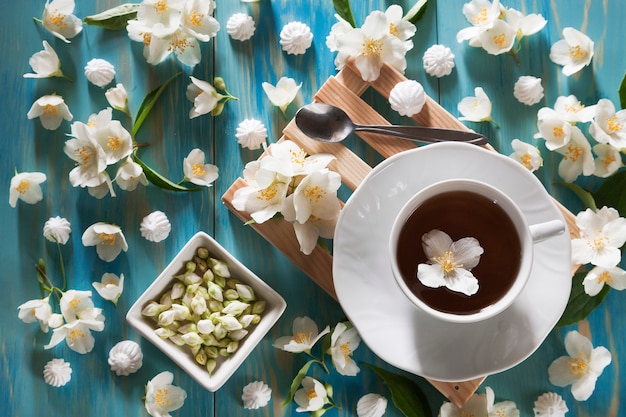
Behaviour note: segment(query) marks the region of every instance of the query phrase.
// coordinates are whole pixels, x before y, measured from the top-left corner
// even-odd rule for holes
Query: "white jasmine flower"
[[[150,51],[149,58],[147,62],[154,65],[164,61],[172,52],[176,58],[183,64],[192,67],[199,63],[201,59],[201,51],[198,39],[185,29],[179,29],[170,36],[162,38],[153,36],[150,42]]]
[[[315,171],[303,178],[294,191],[287,199],[293,199],[293,207],[295,211],[295,222],[304,223],[308,221],[310,217],[322,219],[333,219],[338,216],[341,206],[337,197],[337,191],[341,184],[341,176],[336,172],[325,169],[321,170]]]
[[[191,82],[187,88],[186,96],[194,105],[190,111],[189,116],[190,119],[209,113],[216,107],[220,98],[220,94],[216,90],[210,83],[198,79],[190,75]]]
[[[14,175],[11,180],[9,194],[9,203],[12,208],[16,207],[17,201],[18,199],[30,204],[35,204],[43,199],[43,195],[40,184],[46,181],[47,178],[45,174],[38,172],[22,172]]]
[[[215,37],[220,28],[220,24],[212,15],[215,9],[215,0],[186,0],[183,10],[181,23],[185,31],[190,33],[195,38],[202,42],[208,42],[211,38]]]
[[[245,41],[249,39],[253,36],[256,29],[254,21],[252,17],[244,13],[235,13],[228,19],[226,27],[227,32],[231,38],[240,41]]]
[[[60,301],[60,307],[63,317],[66,322],[71,322],[77,319],[85,318],[84,313],[90,314],[88,313],[95,308],[91,298],[92,294],[91,291],[68,290],[63,295]]]
[[[43,128],[50,130],[56,130],[60,125],[64,119],[70,121],[74,118],[62,97],[57,95],[44,95],[34,102],[27,114],[28,119],[39,118]]]
[[[495,403],[495,396],[494,391],[489,387],[485,388],[486,395],[488,416],[491,417],[519,417],[520,413],[515,403],[511,401],[504,401]]]
[[[30,300],[18,306],[18,318],[22,320],[25,323],[29,323],[38,322],[42,331],[47,333],[49,328],[49,323],[52,313],[52,309],[49,302],[49,296],[42,299],[36,299]]]
[[[87,133],[92,136],[95,142],[99,144],[105,154],[107,165],[114,164],[127,157],[132,153],[133,145],[132,135],[126,130],[118,120],[112,120],[112,109],[108,108],[99,112],[95,119],[95,121]]]
[[[62,244],[66,244],[69,238],[71,231],[71,226],[70,222],[66,219],[59,216],[48,218],[48,220],[45,223],[43,229],[43,236],[49,241]]]
[[[516,9],[510,8],[506,8],[506,21],[515,29],[518,39],[524,36],[529,36],[538,32],[547,24],[547,20],[540,14],[533,14],[525,15]]]
[[[538,111],[538,120],[537,124],[539,131],[535,136],[537,138],[544,138],[546,147],[551,151],[566,146],[570,141],[572,134],[572,125],[561,117],[556,111],[545,106]]]
[[[142,167],[140,165],[133,161],[131,157],[128,157],[125,162],[121,165],[119,167],[116,174],[115,181],[122,190],[131,191],[135,190],[138,184],[146,186],[148,185],[148,181]]]
[[[299,175],[307,175],[313,172],[324,169],[335,157],[331,154],[319,154],[309,155],[295,143],[289,140],[284,141],[270,145],[268,152],[269,155],[261,159],[260,169],[276,172],[287,177],[291,177]]]
[[[547,392],[538,397],[534,404],[533,410],[535,417],[564,417],[567,411],[569,411],[567,405],[560,395],[553,392]]]
[[[594,42],[588,36],[577,30],[571,27],[567,27],[562,30],[563,39],[558,41],[552,45],[549,57],[554,63],[563,66],[562,71],[567,77],[579,71],[584,67],[590,64],[594,54]]]
[[[119,277],[112,273],[106,273],[102,275],[101,282],[93,282],[92,284],[93,286],[101,297],[106,300],[111,301],[117,306],[117,302],[123,291],[124,285],[124,275],[121,273]]]
[[[440,78],[450,74],[455,66],[454,55],[448,47],[436,44],[431,46],[425,51],[422,59],[424,70],[430,75]]]
[[[514,85],[514,97],[521,103],[530,106],[539,102],[544,96],[544,89],[541,83],[541,79],[533,76],[520,76]]]
[[[261,381],[255,381],[246,385],[243,389],[242,399],[244,408],[247,409],[256,409],[264,407],[268,404],[271,398],[271,394],[272,390],[267,384]]]
[[[297,240],[300,246],[300,251],[306,255],[311,254],[317,245],[319,238],[333,239],[338,217],[327,219],[322,219],[312,215],[305,223],[301,223],[294,221],[295,217],[295,211],[292,207],[292,205],[286,204],[282,210],[285,220],[292,221]],[[293,200],[288,202],[293,202]]]
[[[43,374],[44,381],[49,385],[56,387],[60,387],[66,385],[71,379],[72,370],[69,363],[60,358],[55,358],[46,363],[44,367]]]
[[[127,92],[125,88],[122,83],[117,83],[115,87],[111,87],[105,92],[105,96],[109,104],[115,109],[124,113],[129,114],[128,105],[128,97]]]
[[[158,37],[166,37],[173,34],[180,27],[182,16],[182,10],[185,4],[185,0],[143,0],[140,5],[137,14],[137,20],[147,26],[154,28],[153,34]]]
[[[157,210],[144,217],[141,223],[140,228],[141,235],[148,241],[157,242],[163,241],[168,237],[171,230],[171,225],[165,213]]]
[[[491,116],[492,106],[491,102],[489,98],[481,87],[476,87],[474,91],[476,95],[463,98],[458,104],[457,107],[462,116],[458,120],[470,121],[474,122],[493,121]]]
[[[73,15],[75,4],[74,0],[54,0],[52,1],[47,1],[45,5],[42,20],[43,26],[55,36],[67,43],[70,43],[69,39],[73,38],[82,31],[82,20]]]
[[[316,342],[325,335],[330,332],[329,326],[326,326],[323,331],[319,333],[317,325],[312,319],[307,316],[295,317],[293,324],[293,335],[289,336],[283,336],[276,339],[273,345],[275,347],[285,351],[294,353],[309,352]]]
[[[154,417],[170,417],[169,412],[176,410],[182,407],[187,396],[186,392],[182,388],[172,385],[173,381],[173,373],[166,371],[158,374],[148,382],[146,387],[145,406],[147,413]]]
[[[614,268],[621,260],[621,253],[620,248],[626,241],[626,220],[620,216],[617,210],[604,206],[596,212],[590,209],[581,212],[576,215],[576,224],[580,231],[580,237],[572,240],[572,261],[577,264],[585,264],[590,263],[596,266],[607,268]]]
[[[87,79],[93,84],[99,87],[103,88],[107,85],[112,82],[115,76],[115,69],[113,65],[104,59],[95,58],[87,62],[84,68],[84,72]]]
[[[70,183],[75,187],[78,186],[84,187],[100,185],[102,182],[99,176],[106,168],[107,164],[107,157],[105,151],[95,140],[90,133],[87,125],[81,122],[76,122],[72,124],[72,134],[73,138],[66,141],[64,147],[64,151],[66,155],[77,163],[77,166],[70,171],[69,176]]]
[[[626,271],[616,266],[611,268],[605,268],[596,266],[587,274],[583,281],[584,289],[589,296],[595,296],[601,291],[605,284],[616,290],[620,291],[626,288]]]
[[[298,389],[295,393],[294,400],[298,405],[297,412],[314,412],[322,409],[322,408],[328,401],[328,395],[323,384],[317,380],[309,376],[303,378],[301,384],[302,388]]]
[[[44,50],[37,52],[30,57],[29,64],[34,72],[35,73],[28,73],[23,75],[24,78],[37,78],[60,77],[65,77],[61,70],[61,63],[54,49],[50,46],[48,42],[44,40],[43,43]]]
[[[333,364],[339,374],[349,376],[354,376],[358,374],[360,370],[357,364],[351,357],[353,353],[358,347],[361,340],[356,327],[349,327],[344,323],[340,321],[335,327],[331,335],[331,344],[328,351],[331,355]]]
[[[480,417],[488,417],[487,402],[486,394],[473,394],[465,404],[460,408],[450,402],[444,402],[440,408],[438,417],[465,417],[469,416]]]
[[[595,107],[595,115],[589,129],[590,134],[600,143],[607,143],[619,150],[620,149],[626,148],[626,108],[616,112],[614,104],[609,99],[600,99]]]
[[[594,117],[596,110],[596,106],[584,106],[573,94],[568,96],[559,96],[555,103],[554,110],[562,120],[572,123],[582,122],[583,123],[590,122]]]
[[[218,169],[215,165],[209,164],[205,164],[205,156],[204,152],[197,148],[194,148],[183,161],[183,167],[185,178],[192,183],[197,185],[210,187],[214,181],[218,178]]]
[[[97,199],[101,199],[111,193],[111,197],[116,197],[116,194],[113,188],[111,179],[106,171],[104,171],[92,179],[86,186],[88,190],[89,195]]]
[[[540,152],[538,148],[532,145],[522,141],[518,139],[514,139],[511,143],[514,151],[510,156],[512,158],[518,161],[526,168],[531,172],[534,172],[542,166],[543,162]]]
[[[563,158],[558,167],[558,173],[565,182],[572,182],[581,174],[585,176],[592,175],[595,170],[595,164],[591,150],[591,147],[587,139],[582,132],[577,126],[571,126],[571,137],[566,146],[556,149],[556,152],[563,154]]]
[[[567,333],[565,337],[565,348],[569,356],[563,356],[552,362],[548,369],[549,379],[552,384],[562,387],[571,385],[571,391],[574,398],[578,401],[585,401],[590,397],[594,390],[597,379],[601,374],[605,367],[611,363],[611,354],[606,348],[601,346],[594,348],[590,340],[575,330]]]
[[[275,87],[269,83],[265,82],[262,83],[262,87],[264,91],[273,105],[279,107],[284,114],[289,105],[294,100],[303,83],[297,84],[294,79],[286,77],[281,77]]]
[[[592,149],[597,156],[594,162],[595,164],[595,170],[592,174],[603,178],[608,177],[612,175],[623,166],[621,154],[619,150],[608,144],[600,143],[595,145]]]
[[[503,20],[498,19],[492,23],[491,27],[483,31],[478,35],[477,40],[485,51],[493,55],[499,55],[511,51],[516,40],[516,29]]]
[[[411,49],[413,45],[409,39],[415,35],[417,29],[414,24],[405,19],[404,18],[404,13],[401,6],[395,4],[389,6],[384,13],[389,23],[388,28],[389,34],[398,38],[402,41],[405,41],[407,49]]]
[[[356,409],[358,417],[382,417],[385,413],[388,401],[386,398],[378,394],[370,393],[363,396],[358,400]]]
[[[375,81],[379,76],[381,67],[385,62],[403,74],[406,67],[406,53],[412,45],[389,33],[389,22],[386,15],[380,11],[373,11],[366,18],[361,28],[355,28],[336,38],[337,45],[339,52],[355,59],[355,64],[364,81]]]
[[[264,125],[259,120],[253,119],[245,119],[237,127],[235,136],[242,147],[252,150],[259,149],[262,144],[264,148],[266,147],[267,131]]]
[[[297,21],[290,22],[283,27],[280,33],[280,45],[282,46],[282,50],[289,54],[296,55],[304,54],[306,51],[312,44],[313,35],[308,25]]]
[[[115,225],[102,222],[97,222],[86,229],[82,236],[82,242],[84,246],[96,246],[96,251],[100,259],[109,262],[113,261],[123,249],[125,253],[128,249],[128,245],[120,227]]]
[[[430,263],[418,265],[417,277],[423,285],[433,288],[444,286],[452,291],[459,292],[469,296],[475,294],[479,287],[478,281],[470,271],[477,265],[484,250],[476,238],[468,237],[453,241],[445,232],[435,229],[421,236],[423,249]]]
[[[426,101],[426,97],[423,86],[419,82],[412,80],[408,80],[397,83],[390,92],[389,101],[392,109],[396,111],[401,115],[410,117],[420,112],[422,109]]]
[[[487,0],[473,0],[463,5],[463,14],[472,26],[462,29],[457,33],[456,38],[459,43],[470,39],[470,45],[472,45],[471,41],[478,38],[479,35],[486,30],[491,28],[493,25],[499,18],[501,12],[499,0],[495,0],[491,2]],[[473,45],[474,46],[481,46],[479,45]]]
[[[329,34],[326,38],[326,45],[331,52],[338,52],[334,61],[337,71],[341,70],[345,65],[345,61],[349,56],[347,52],[343,52],[339,51],[337,39],[341,37],[353,29],[350,23],[349,23],[337,14],[335,14],[335,18],[337,19],[337,23],[332,26]]]

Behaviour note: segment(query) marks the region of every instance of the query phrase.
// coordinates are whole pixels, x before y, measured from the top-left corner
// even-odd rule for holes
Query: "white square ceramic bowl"
[[[128,323],[147,339],[168,356],[196,381],[209,391],[217,391],[236,370],[277,321],[286,308],[286,302],[279,294],[235,258],[210,236],[203,232],[198,232],[191,238],[168,265],[132,306],[126,316]],[[149,302],[154,300],[158,301],[160,297],[171,285],[175,275],[184,270],[186,262],[192,260],[199,247],[209,248],[210,256],[227,262],[232,277],[237,279],[252,287],[258,299],[266,301],[266,310],[262,313],[260,321],[240,343],[237,351],[230,356],[219,360],[217,366],[210,376],[205,367],[198,364],[186,346],[180,347],[169,340],[161,338],[154,333],[156,326],[153,320],[141,314],[143,307]]]

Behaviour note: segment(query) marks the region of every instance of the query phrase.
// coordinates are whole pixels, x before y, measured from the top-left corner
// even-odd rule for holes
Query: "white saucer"
[[[520,207],[529,225],[564,218],[539,180],[515,160],[474,145],[447,142],[429,145],[403,152],[387,159],[374,168],[348,200],[340,214],[334,238],[333,276],[336,293],[344,311],[370,349],[383,360],[400,369],[431,379],[448,382],[460,382],[504,371],[523,361],[537,349],[557,322],[566,307],[571,287],[570,233],[565,233],[535,244],[534,261],[529,281],[517,300],[504,312],[483,322],[460,324],[439,321],[418,310],[405,297],[393,277],[389,260],[388,243],[392,222],[406,201],[419,190],[435,182],[453,178],[465,178],[481,180],[494,186],[510,196]]]

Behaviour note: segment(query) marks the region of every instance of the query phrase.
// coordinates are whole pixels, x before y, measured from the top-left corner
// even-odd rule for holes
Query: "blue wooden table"
[[[141,45],[128,39],[127,33],[88,26],[68,44],[54,37],[32,18],[41,18],[45,2],[4,2],[0,28],[0,91],[3,99],[0,116],[2,128],[0,186],[1,251],[0,332],[0,416],[32,417],[67,415],[147,416],[142,399],[146,382],[161,371],[173,371],[175,384],[188,392],[185,404],[174,416],[261,416],[296,415],[295,404],[281,407],[291,382],[306,358],[280,351],[271,345],[276,338],[290,334],[293,319],[306,314],[322,328],[346,318],[339,304],[221,203],[220,197],[241,174],[246,163],[259,157],[260,152],[240,148],[235,137],[237,125],[246,118],[257,118],[267,127],[269,143],[276,141],[299,105],[308,103],[327,78],[335,74],[334,55],[324,44],[335,18],[332,1],[262,0],[257,3],[218,0],[215,15],[222,28],[214,39],[201,45],[202,59],[193,69],[170,58],[155,67],[144,62]],[[539,145],[545,165],[536,173],[551,194],[575,214],[584,207],[568,188],[557,185],[559,155],[546,151],[542,141],[534,138],[539,107],[552,107],[558,96],[573,94],[585,105],[606,97],[619,107],[617,89],[626,69],[624,49],[626,4],[620,0],[509,0],[505,5],[527,13],[540,13],[549,21],[543,30],[523,41],[518,65],[510,55],[495,56],[456,41],[456,33],[467,25],[460,1],[430,0],[407,57],[406,77],[420,81],[428,94],[457,117],[457,103],[481,85],[494,104],[493,117],[500,125],[468,123],[469,127],[490,137],[490,143],[502,154],[510,154],[512,138]],[[214,393],[205,390],[126,324],[125,313],[194,232],[206,231],[285,298],[288,305],[284,315],[222,389]],[[199,192],[176,193],[149,186],[95,200],[85,189],[72,187],[67,177],[74,164],[62,151],[71,125],[66,121],[55,131],[44,130],[38,120],[29,120],[26,115],[32,103],[42,95],[55,93],[64,97],[76,121],[86,122],[89,116],[107,107],[104,90],[87,82],[82,69],[91,58],[104,58],[116,67],[115,81],[128,89],[130,112],[135,114],[147,93],[180,72],[166,89],[136,138],[149,145],[140,150],[141,159],[176,182],[182,177],[183,160],[193,148],[203,149],[208,161],[219,167],[219,178],[212,187]],[[544,392],[553,391],[563,396],[573,416],[626,416],[624,308],[624,293],[611,291],[603,304],[582,323],[554,330],[531,357],[509,371],[489,376],[477,392],[492,386],[498,400],[514,400],[524,417],[532,414],[533,401]],[[43,222],[55,215],[71,221],[71,240],[62,248],[69,289],[90,290],[106,271],[126,276],[125,289],[116,307],[93,292],[93,302],[104,310],[105,330],[94,333],[95,349],[82,356],[63,344],[44,350],[51,336],[18,319],[18,305],[41,296],[34,265],[43,257],[50,276],[60,279],[61,269],[56,246],[42,237]],[[591,335],[594,345],[608,347],[614,360],[599,378],[594,395],[586,402],[576,402],[568,389],[549,384],[547,370],[551,362],[565,353],[563,339],[567,331],[578,328]],[[357,377],[342,377],[332,370],[329,376],[314,368],[311,374],[332,384],[339,409],[329,410],[328,415],[356,415],[356,401],[364,394],[374,392],[390,398],[389,390],[374,373],[364,366]],[[560,39],[563,27],[575,27],[595,40],[595,55],[590,66],[567,78],[548,57],[551,45]],[[227,103],[221,116],[188,117],[191,104],[184,95],[191,76],[208,81],[221,75],[230,93],[240,99]],[[83,247],[80,237],[87,227],[100,220],[121,226],[130,248],[110,264],[99,260],[94,249]],[[19,201],[15,208],[9,207],[9,183],[16,170],[45,172],[44,200],[32,206]],[[140,343],[144,356],[143,368],[128,377],[114,375],[107,364],[108,352],[115,343],[129,339]],[[44,39],[58,52],[63,71],[70,79],[24,79],[30,56],[41,49]],[[295,20],[311,26],[314,45],[303,55],[290,55],[280,50],[279,34],[283,26]],[[439,79],[426,74],[421,63],[423,52],[436,42],[450,47],[457,63],[451,75]],[[285,115],[270,103],[261,86],[264,81],[275,84],[282,75],[294,78],[303,88]],[[147,241],[138,232],[143,217],[156,209],[166,213],[172,225],[172,234],[160,244]],[[533,107],[520,104],[513,96],[513,84],[522,75],[541,77],[546,97]],[[258,410],[244,410],[241,399],[243,386],[255,380],[263,380],[274,390],[271,404]],[[73,369],[71,382],[58,389],[43,383],[43,366],[53,358],[63,358]],[[233,13],[247,13],[255,19],[257,29],[251,40],[242,42],[229,38],[225,24]],[[121,0],[79,1],[74,14],[82,18],[121,4]],[[373,10],[384,10],[392,1],[352,1],[357,25]],[[435,416],[445,398],[423,378],[409,376],[423,389]],[[393,370],[362,345],[355,353],[355,360]],[[357,151],[369,161],[380,160],[373,152],[357,144]],[[580,182],[586,187],[595,188],[601,180],[594,177]],[[389,401],[386,416],[402,415]],[[407,122],[393,112],[388,112],[390,122]],[[113,117],[128,126],[129,119],[117,111]],[[381,99],[369,91],[364,95],[375,104]],[[393,1],[408,10],[413,1]]]

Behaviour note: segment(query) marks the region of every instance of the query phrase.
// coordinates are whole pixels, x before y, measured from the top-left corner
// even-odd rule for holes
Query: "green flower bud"
[[[206,365],[208,358],[204,350],[200,350],[195,356],[195,359],[198,364],[202,365]]]
[[[253,301],[257,298],[255,298],[255,294],[253,290],[250,286],[243,284],[237,284],[236,287],[237,292],[239,293],[240,297],[243,301]]]
[[[203,319],[198,321],[197,326],[197,331],[202,334],[210,334],[214,331],[215,327],[215,326],[211,320],[205,319]]]
[[[226,299],[231,301],[233,300],[237,300],[239,297],[239,293],[234,289],[229,289],[225,291],[224,291],[223,295]]]
[[[187,345],[193,346],[200,345],[204,342],[201,336],[196,332],[188,332],[190,333],[186,333],[181,336],[184,341]]]
[[[227,346],[226,348],[229,353],[235,353],[239,346],[239,342],[237,341],[231,341]]]
[[[241,340],[249,333],[248,330],[242,328],[242,329],[235,330],[228,333],[228,337],[234,341],[239,341]]]
[[[159,302],[161,305],[168,306],[168,307],[172,305],[172,302],[171,291],[168,291],[162,295]]]
[[[177,330],[179,333],[184,334],[198,331],[197,325],[194,323],[187,323],[187,324],[180,326]]]
[[[216,300],[209,300],[208,305],[208,309],[212,312],[221,312],[224,307],[222,303]]]
[[[217,283],[213,282],[209,282],[207,286],[208,290],[208,293],[211,298],[220,302],[224,300],[223,296],[222,287],[220,287]]]
[[[205,260],[208,259],[209,255],[209,250],[205,247],[199,247],[196,252],[196,255],[200,258]]]
[[[219,356],[219,352],[217,347],[215,346],[206,346],[205,345],[204,350],[208,358],[212,358],[214,359],[218,357]]]
[[[249,304],[236,300],[232,301],[230,301],[224,308],[222,311],[223,314],[227,314],[235,316],[239,316],[249,305]]]
[[[198,274],[202,274],[203,275],[208,269],[207,261],[197,256],[196,255],[193,259],[193,260],[196,264],[196,268],[195,272]]]
[[[226,90],[226,87],[224,79],[221,77],[216,76],[213,81],[214,88],[224,91]]]
[[[168,339],[178,346],[183,346],[185,345],[185,341],[184,340],[180,334],[176,334],[172,336]]]
[[[171,297],[173,300],[177,300],[181,298],[184,294],[186,289],[185,285],[181,282],[176,282],[172,287],[171,293]]]
[[[263,300],[259,300],[261,301],[256,301],[252,306],[252,313],[260,315],[261,314],[265,311],[266,307],[266,302]]]
[[[219,276],[226,278],[230,278],[230,272],[227,263],[221,260],[216,259],[214,258],[210,258],[209,260],[209,264],[214,273]]]
[[[195,273],[189,273],[188,275],[187,273],[183,281],[186,285],[199,284],[202,282],[202,277]]]
[[[154,301],[152,301],[146,305],[142,310],[141,314],[147,317],[155,317],[157,316],[162,312],[169,308],[168,307],[167,305],[163,305],[158,303]]]
[[[219,350],[219,355],[223,357],[227,357],[231,355],[227,348],[222,348],[220,349]]]
[[[217,363],[215,359],[208,359],[206,365],[207,372],[208,372],[210,376],[218,364]]]
[[[169,328],[160,327],[156,329],[155,328],[154,332],[156,335],[163,339],[167,339],[175,335],[176,333],[175,331]]]
[[[215,274],[214,282],[222,289],[225,288],[226,284],[226,278],[217,274]]]
[[[212,282],[214,279],[214,275],[212,270],[208,269],[204,272],[203,277],[203,279],[205,283]]]

